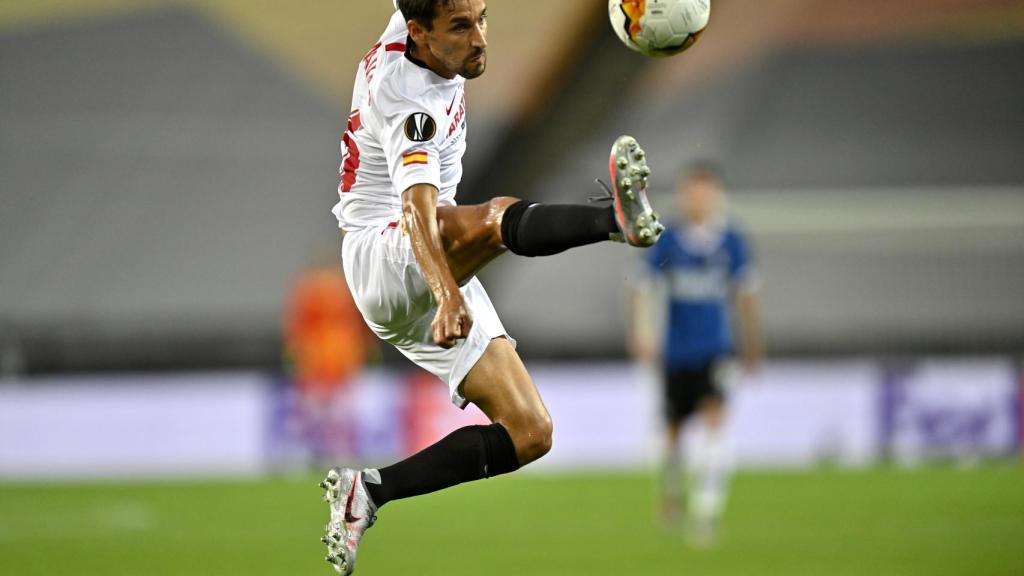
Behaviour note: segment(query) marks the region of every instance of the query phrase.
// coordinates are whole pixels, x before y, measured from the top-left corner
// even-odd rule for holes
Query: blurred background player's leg
[[[664,452],[662,460],[662,470],[659,487],[660,492],[659,511],[660,519],[666,529],[675,529],[682,520],[684,489],[683,458],[680,437],[682,427],[680,421],[675,420],[666,422],[664,430]]]
[[[721,395],[706,396],[699,404],[699,423],[701,427],[701,439],[695,451],[691,473],[692,477],[688,509],[691,521],[690,532],[694,544],[705,546],[714,544],[721,516],[724,510],[731,471],[731,460],[724,422],[724,404]]]

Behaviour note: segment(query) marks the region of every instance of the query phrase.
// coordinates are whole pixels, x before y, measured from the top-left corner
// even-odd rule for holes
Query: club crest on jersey
[[[432,117],[424,113],[414,113],[409,116],[405,122],[404,127],[405,134],[409,140],[416,142],[425,142],[431,140],[434,136],[436,132],[436,124]]]

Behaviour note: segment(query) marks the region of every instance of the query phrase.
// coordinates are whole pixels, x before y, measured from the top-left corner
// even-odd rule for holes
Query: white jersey
[[[438,205],[454,205],[456,188],[462,177],[462,158],[466,148],[464,78],[445,79],[406,56],[407,26],[401,12],[395,12],[385,32],[359,65],[353,92],[352,109],[341,145],[342,161],[339,171],[339,201],[333,210],[341,228],[350,231],[397,222],[401,216],[401,193],[415,184],[431,184],[439,190]]]

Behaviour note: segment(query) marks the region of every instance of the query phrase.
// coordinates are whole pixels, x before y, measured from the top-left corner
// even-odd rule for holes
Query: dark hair
[[[406,21],[413,20],[420,24],[425,30],[432,30],[434,20],[438,14],[438,7],[442,5],[446,7],[452,6],[454,0],[398,0],[398,7]]]
[[[709,159],[698,159],[685,164],[679,172],[680,179],[685,178],[706,178],[720,181],[724,181],[723,170],[719,164]]]

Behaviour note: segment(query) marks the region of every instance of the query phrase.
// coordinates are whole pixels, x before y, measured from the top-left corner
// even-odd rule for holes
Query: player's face
[[[487,28],[485,0],[456,0],[449,5],[441,4],[439,13],[433,23],[433,29],[426,32],[427,46],[436,61],[448,74],[441,75],[448,76],[460,75],[467,79],[473,79],[483,74],[486,68]]]
[[[691,175],[682,181],[679,187],[679,194],[680,208],[683,215],[692,222],[700,223],[706,220],[713,214],[717,207],[721,193],[721,182],[712,175]]]

